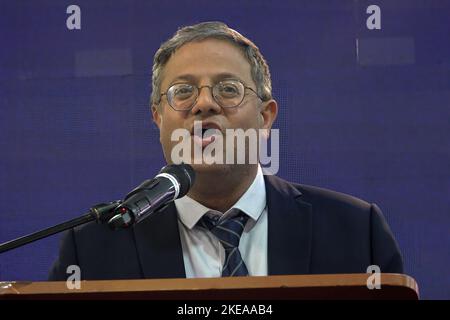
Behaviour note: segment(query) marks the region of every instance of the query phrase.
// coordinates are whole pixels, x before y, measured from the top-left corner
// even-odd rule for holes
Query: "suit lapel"
[[[301,193],[291,185],[275,176],[265,176],[268,211],[268,275],[295,274],[308,274],[310,270],[312,231],[312,206],[308,203],[301,200]],[[178,224],[178,220],[175,206],[172,202],[163,212],[157,213],[134,226],[134,232],[137,250],[144,278],[186,278]]]
[[[268,271],[269,275],[293,274],[308,274],[310,270],[312,231],[312,205],[301,200],[301,192],[280,178],[273,176],[265,176],[268,211]]]
[[[178,226],[178,221],[176,208],[173,202],[162,211],[154,214],[150,217],[135,225],[134,230],[137,251],[143,274],[145,278],[175,278],[186,277],[185,273],[182,249],[181,244]]]

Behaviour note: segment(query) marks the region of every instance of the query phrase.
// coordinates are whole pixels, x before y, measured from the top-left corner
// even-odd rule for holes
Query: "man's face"
[[[160,140],[166,161],[171,164],[171,150],[179,141],[171,141],[172,132],[182,127],[192,133],[194,121],[200,121],[208,127],[219,129],[224,135],[226,129],[235,129],[240,128],[244,130],[250,129],[270,128],[276,114],[276,103],[272,100],[268,102],[262,103],[255,93],[247,89],[243,102],[238,107],[230,108],[221,108],[214,99],[210,89],[206,87],[200,90],[196,103],[190,111],[176,111],[169,106],[166,96],[163,96],[159,107],[153,107],[153,118],[160,130]],[[186,43],[174,53],[166,65],[162,77],[161,92],[166,92],[169,87],[176,83],[188,83],[199,87],[204,86],[213,86],[224,79],[234,79],[239,80],[256,91],[256,86],[252,79],[250,65],[241,51],[231,43],[222,40],[212,39],[208,39],[197,42]],[[194,165],[195,171],[213,170],[217,165],[210,166],[206,165]],[[272,116],[267,117],[266,104],[270,104]]]

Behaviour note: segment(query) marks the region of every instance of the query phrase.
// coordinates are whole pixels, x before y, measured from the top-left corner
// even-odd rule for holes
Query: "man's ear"
[[[260,108],[260,127],[261,129],[265,129],[269,132],[277,116],[278,111],[278,107],[277,102],[273,99],[270,100],[262,103],[261,107]]]
[[[151,109],[152,113],[153,121],[160,130],[160,128],[162,119],[161,114],[161,112],[158,106],[154,105],[152,105]]]

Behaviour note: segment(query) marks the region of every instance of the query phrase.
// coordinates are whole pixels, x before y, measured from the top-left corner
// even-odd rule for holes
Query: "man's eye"
[[[174,95],[178,98],[183,98],[189,97],[192,95],[193,91],[192,87],[184,86],[186,87],[181,87],[176,89],[174,93]]]
[[[240,91],[239,89],[236,85],[232,84],[224,84],[220,86],[219,91],[221,95],[228,96],[234,96],[239,95]]]

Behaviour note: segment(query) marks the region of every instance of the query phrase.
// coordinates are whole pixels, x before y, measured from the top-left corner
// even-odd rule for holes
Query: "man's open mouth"
[[[221,128],[218,124],[211,122],[205,122],[199,121],[194,123],[194,125],[191,131],[191,135],[193,136],[194,143],[202,147],[203,148],[210,144],[216,140],[217,136],[222,134]]]

